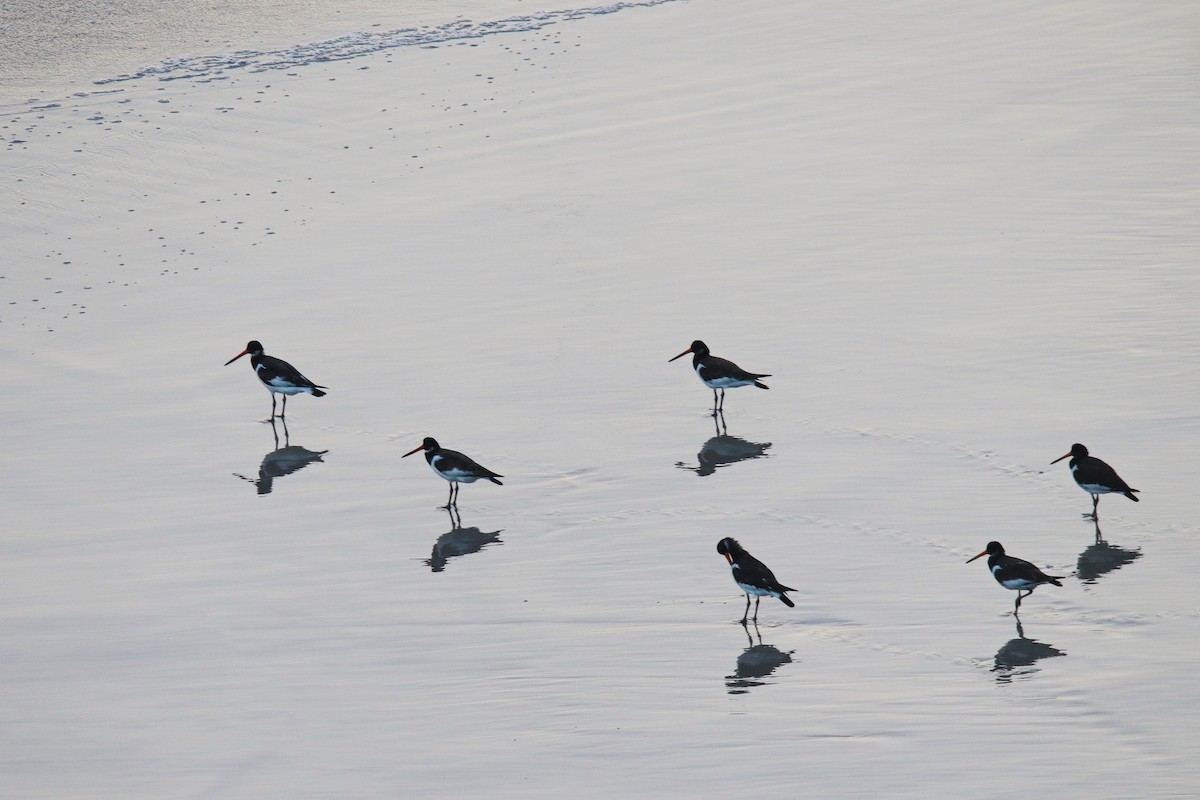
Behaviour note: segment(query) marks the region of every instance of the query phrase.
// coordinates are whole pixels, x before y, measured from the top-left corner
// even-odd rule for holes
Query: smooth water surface
[[[0,795],[15,797],[714,797],[783,791],[816,797],[1009,797],[1015,783],[1057,798],[1189,797],[1200,780],[1195,758],[1198,528],[1191,479],[1198,464],[1197,96],[1191,65],[1197,12],[1190,6],[1023,4],[996,10],[934,3],[846,5],[751,2],[633,5],[566,15],[551,7],[471,14],[479,35],[381,48],[350,58],[161,80],[151,73],[81,97],[11,107],[0,128],[6,162],[0,305],[5,518],[0,589]],[[330,389],[326,398],[292,397],[286,423],[266,421],[271,403],[244,360],[221,366],[253,338]],[[715,543],[732,534],[795,590],[795,610],[767,598],[755,627],[739,625],[744,602]],[[1054,459],[1079,440],[1141,490],[1141,503],[1106,495],[1096,525],[1080,517],[1092,503]],[[504,485],[463,485],[456,514],[440,508],[448,487],[411,450],[428,434],[504,475]],[[666,362],[698,337],[771,385],[729,390],[721,420],[686,359]],[[1064,580],[1025,599],[1019,616],[976,554],[992,539]]]

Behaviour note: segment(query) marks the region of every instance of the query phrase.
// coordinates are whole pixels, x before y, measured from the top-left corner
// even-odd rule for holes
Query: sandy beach
[[[1191,4],[794,4],[667,1],[606,6],[414,6],[392,16],[359,6],[260,35],[258,25],[212,29],[232,50],[183,50],[165,34],[152,61],[87,60],[94,74],[23,70],[0,100],[5,255],[0,273],[4,527],[0,589],[0,796],[21,798],[716,797],[777,792],[816,797],[1010,797],[1015,785],[1055,798],[1184,798],[1200,783],[1194,752],[1200,526],[1190,479],[1200,465],[1199,111],[1194,66],[1199,13]],[[764,598],[757,627],[738,624],[745,601],[715,543],[734,535],[794,590],[795,609]],[[222,367],[253,338],[330,390],[289,399],[286,424],[269,422],[270,400],[244,359]],[[723,419],[681,352],[695,338],[767,379],[770,390],[729,389]],[[1140,491],[1141,503],[1105,494],[1096,524],[1061,455],[1081,441]],[[438,508],[448,488],[412,450],[430,435],[505,476],[462,487],[457,515]],[[1020,607],[973,556],[991,540],[1057,576]]]

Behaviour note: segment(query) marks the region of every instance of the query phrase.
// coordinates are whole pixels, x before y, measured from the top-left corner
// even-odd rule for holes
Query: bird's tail
[[[1050,578],[1049,583],[1056,586],[1062,586],[1060,579],[1066,576],[1046,576]]]
[[[1135,502],[1140,502],[1140,499],[1133,493],[1141,490],[1134,489],[1130,489],[1124,493],[1124,497],[1125,496]]]
[[[764,389],[769,389],[770,387],[766,385],[759,380],[755,379],[753,385],[759,388]],[[770,377],[765,375],[760,377]]]
[[[778,596],[781,601],[789,607],[795,607],[794,602],[784,594],[780,593]]]
[[[493,477],[489,476],[489,480],[493,483],[499,485],[503,485],[503,483],[495,477]]]
[[[315,386],[312,390],[312,395],[316,397],[321,397],[327,394],[325,391],[321,390],[326,387]]]

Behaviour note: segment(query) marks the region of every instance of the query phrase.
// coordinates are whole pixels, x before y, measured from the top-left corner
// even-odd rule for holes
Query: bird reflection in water
[[[274,436],[275,448],[263,457],[256,479],[235,473],[235,476],[256,485],[258,495],[266,495],[272,491],[274,478],[291,474],[315,462],[322,462],[322,457],[329,450],[313,451],[298,445],[290,445],[286,420],[282,417],[273,417],[270,421]],[[277,420],[283,429],[284,439],[281,448]]]
[[[730,694],[744,694],[754,687],[765,685],[767,681],[761,680],[771,675],[781,666],[792,662],[792,651],[784,652],[770,644],[763,644],[760,632],[756,623],[752,623],[755,636],[751,635],[749,625],[742,623],[748,638],[748,646],[737,658],[735,673],[726,677],[726,684]]]
[[[1025,677],[1038,671],[1034,666],[1039,660],[1067,655],[1065,652],[1047,644],[1026,637],[1019,616],[1016,620],[1017,637],[1004,644],[996,653],[992,670],[998,683],[1009,683],[1015,677]]]
[[[431,557],[423,562],[434,572],[443,572],[449,559],[477,552],[490,545],[502,543],[498,535],[502,529],[492,532],[483,532],[477,527],[462,527],[461,516],[455,507],[446,508],[450,516],[452,529],[438,537],[433,546]]]
[[[763,457],[773,443],[757,443],[727,434],[727,428],[722,412],[718,412],[713,414],[716,434],[702,445],[697,457],[698,465],[694,467],[681,462],[676,463],[677,467],[692,471],[701,476],[712,475],[718,468],[742,461]]]
[[[1095,541],[1079,555],[1077,563],[1077,575],[1084,584],[1093,584],[1102,576],[1133,562],[1142,556],[1140,549],[1129,549],[1113,545],[1104,540],[1097,521],[1095,525]]]

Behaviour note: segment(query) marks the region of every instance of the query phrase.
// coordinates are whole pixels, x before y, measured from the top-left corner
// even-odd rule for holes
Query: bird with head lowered
[[[794,603],[785,593],[796,590],[779,582],[768,567],[745,550],[738,541],[729,536],[720,540],[717,545],[717,552],[725,557],[729,563],[733,579],[746,595],[746,607],[741,623],[746,624],[749,613],[751,595],[756,598],[753,620],[757,621],[758,606],[762,596],[769,596],[777,598],[787,606],[794,607]]]

